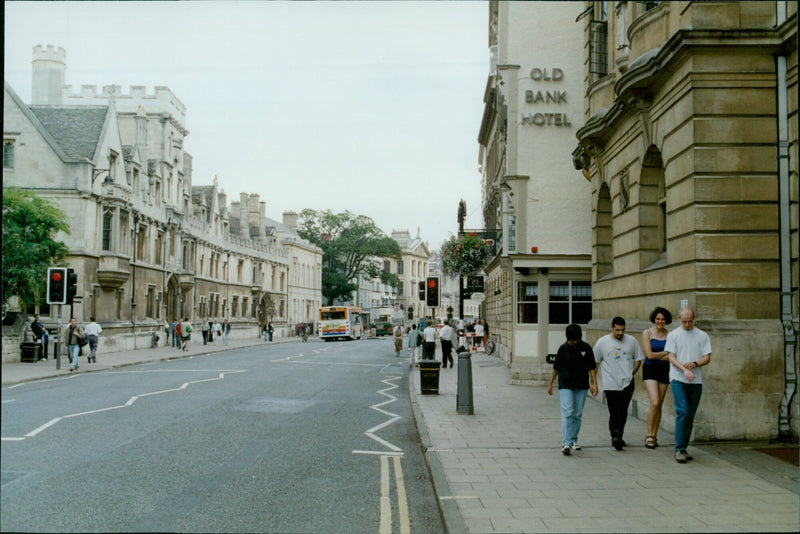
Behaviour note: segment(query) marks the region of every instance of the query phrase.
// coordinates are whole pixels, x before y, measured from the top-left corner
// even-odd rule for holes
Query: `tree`
[[[385,272],[371,261],[374,257],[401,260],[402,252],[398,243],[383,233],[369,217],[353,214],[348,211],[336,214],[328,210],[321,211],[306,209],[301,212],[297,231],[298,235],[323,249],[322,293],[329,305],[336,299],[350,300],[358,285],[352,282],[362,275],[371,278],[380,277],[383,282],[399,287],[400,281],[396,275]]]
[[[68,234],[70,231],[65,214],[52,202],[38,197],[35,193],[14,188],[4,188],[2,204],[2,300],[4,308],[9,297],[15,295],[19,298],[22,309],[42,302],[48,267],[62,263],[68,252],[68,247],[62,242],[55,240],[55,234],[60,231]]]

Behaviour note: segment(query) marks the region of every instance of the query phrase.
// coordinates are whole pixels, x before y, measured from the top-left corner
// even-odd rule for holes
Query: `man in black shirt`
[[[566,327],[566,336],[567,340],[558,350],[555,361],[553,373],[548,385],[548,394],[552,396],[554,380],[558,377],[558,383],[562,428],[562,453],[569,456],[572,451],[580,450],[577,439],[581,424],[582,413],[588,389],[594,397],[598,395],[598,387],[596,377],[596,365],[593,351],[590,345],[581,340],[582,334],[580,326],[575,324],[571,324]]]

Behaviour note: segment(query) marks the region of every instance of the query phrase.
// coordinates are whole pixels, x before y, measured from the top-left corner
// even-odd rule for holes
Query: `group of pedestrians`
[[[95,317],[90,317],[90,323],[85,327],[79,326],[76,318],[72,317],[69,322],[61,331],[59,341],[66,349],[70,364],[70,373],[79,369],[79,357],[84,346],[89,345],[88,363],[96,363],[97,352],[99,341],[99,337],[103,330],[96,321]],[[47,360],[48,354],[49,335],[40,319],[39,314],[35,314],[34,320],[30,325],[34,340],[43,344],[40,360]]]
[[[207,318],[203,318],[200,323],[203,345],[211,344],[220,345],[228,345],[229,337],[231,326],[227,319],[224,319],[222,323],[220,323],[217,318],[212,321]]]
[[[558,350],[548,386],[548,394],[552,395],[554,382],[558,379],[558,383],[562,428],[562,452],[565,456],[581,449],[578,442],[583,407],[588,393],[598,396],[597,366],[600,367],[603,389],[609,413],[609,430],[612,447],[620,451],[627,445],[623,437],[629,405],[634,391],[634,375],[643,367],[643,380],[650,402],[647,418],[647,433],[644,445],[650,449],[658,448],[657,433],[660,424],[663,401],[669,385],[673,393],[675,410],[675,460],[681,464],[693,459],[687,450],[702,392],[702,376],[700,368],[710,363],[711,351],[710,337],[703,331],[694,327],[695,313],[688,305],[679,311],[680,327],[668,332],[666,326],[672,322],[671,312],[658,306],[651,314],[650,319],[654,326],[642,332],[643,351],[637,339],[625,333],[626,323],[622,317],[613,317],[610,333],[600,338],[593,347],[582,340],[582,332],[579,325],[571,324],[566,328],[566,341]]]
[[[409,351],[409,368],[418,365],[419,360],[435,360],[436,340],[439,340],[442,352],[441,368],[453,367],[455,362],[453,355],[453,342],[457,340],[457,336],[452,320],[445,321],[439,328],[422,319],[418,328],[416,324],[412,324],[408,333],[407,347]],[[403,326],[399,324],[395,327],[394,334],[396,355],[399,356],[402,349],[404,332]]]

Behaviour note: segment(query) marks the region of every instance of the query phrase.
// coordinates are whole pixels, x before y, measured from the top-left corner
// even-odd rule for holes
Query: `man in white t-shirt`
[[[423,332],[423,360],[435,360],[435,344],[437,332],[432,323],[427,325]]]
[[[96,356],[99,340],[99,336],[102,332],[102,329],[93,316],[89,318],[91,322],[84,329],[90,349],[90,353],[87,361],[90,363],[96,363]]]
[[[691,307],[683,307],[678,315],[682,326],[670,332],[667,337],[665,351],[671,364],[670,373],[670,382],[674,399],[675,415],[675,459],[679,464],[693,459],[686,451],[692,432],[694,419],[702,393],[702,376],[700,367],[709,364],[712,350],[708,334],[694,326],[695,314]]]
[[[600,338],[593,349],[596,363],[600,366],[603,386],[609,413],[609,428],[612,446],[617,450],[622,450],[625,445],[623,438],[624,430],[627,419],[628,408],[634,392],[634,376],[644,360],[644,355],[636,338],[625,334],[626,326],[625,320],[618,316],[612,319],[611,333]]]
[[[476,321],[474,328],[475,337],[473,339],[473,345],[478,346],[483,345],[484,327],[480,319]]]
[[[442,367],[447,368],[448,360],[451,368],[454,366],[454,360],[452,354],[453,347],[452,343],[455,333],[449,321],[444,323],[444,326],[439,330],[440,343],[442,351]]]

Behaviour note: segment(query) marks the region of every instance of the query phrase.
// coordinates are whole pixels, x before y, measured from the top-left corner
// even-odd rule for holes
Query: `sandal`
[[[656,436],[647,436],[645,442],[645,446],[650,449],[655,449],[657,446],[657,441],[655,437]]]

